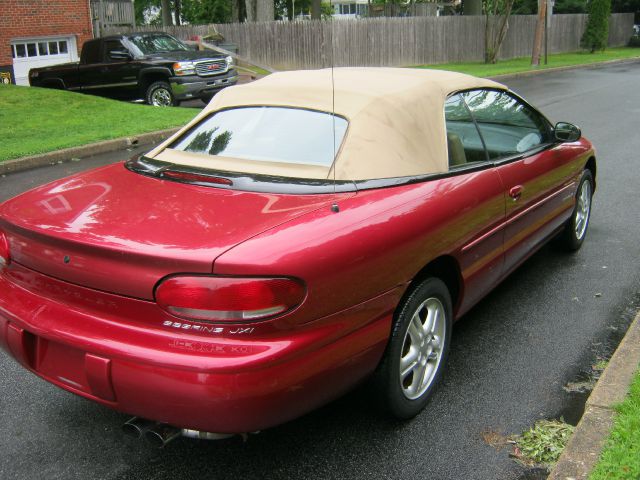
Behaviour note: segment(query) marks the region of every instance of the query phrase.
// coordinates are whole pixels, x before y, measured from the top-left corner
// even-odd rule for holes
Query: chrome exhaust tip
[[[181,434],[186,437],[205,440],[219,440],[231,438],[238,434],[224,434],[220,433],[208,432],[201,431],[188,429],[183,429]]]
[[[195,439],[208,440],[221,440],[231,438],[238,435],[246,442],[248,438],[248,434],[220,433],[208,432],[190,429],[183,429],[167,424],[145,419],[140,417],[133,417],[122,425],[122,429],[125,434],[134,438],[144,438],[149,445],[160,449],[165,447],[168,443],[181,436]],[[254,434],[260,433],[258,432],[251,432]]]
[[[156,425],[156,422],[142,418],[138,417],[133,417],[122,425],[122,431],[128,436],[139,439],[143,437],[148,430]]]
[[[144,433],[144,438],[150,445],[159,449],[165,447],[168,443],[182,435],[182,429],[166,424],[158,423]]]

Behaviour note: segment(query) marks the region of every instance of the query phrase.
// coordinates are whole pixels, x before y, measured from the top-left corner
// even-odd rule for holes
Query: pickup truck
[[[30,69],[29,80],[31,86],[70,90],[124,100],[143,100],[154,106],[175,106],[181,101],[198,98],[207,103],[216,92],[237,82],[238,76],[234,67],[233,58],[208,51],[196,51],[170,35],[158,32],[147,32],[103,37],[85,42],[82,49],[80,62]]]

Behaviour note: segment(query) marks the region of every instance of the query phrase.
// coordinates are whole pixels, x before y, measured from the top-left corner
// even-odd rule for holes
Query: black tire
[[[205,105],[209,103],[214,96],[216,94],[203,94],[200,98]]]
[[[147,104],[155,106],[176,106],[177,102],[169,84],[164,81],[157,81],[150,84],[147,89],[145,95],[145,100]]]
[[[593,177],[590,170],[585,169],[582,174],[576,193],[576,202],[571,217],[566,223],[563,230],[558,237],[558,243],[562,249],[572,252],[580,249],[586,237],[591,211],[591,202],[593,194]]]
[[[398,307],[387,348],[374,377],[374,386],[384,409],[399,419],[408,419],[414,417],[423,410],[442,377],[448,354],[452,328],[452,306],[450,294],[445,284],[438,278],[428,278],[412,289]],[[427,323],[426,314],[432,306],[444,315],[437,323],[443,328],[438,330],[438,335],[433,332],[425,334],[424,327]],[[403,376],[400,370],[401,362],[411,357],[411,349],[417,347],[420,356],[410,373]],[[416,313],[423,326],[423,343],[417,343],[409,330],[413,319]],[[418,378],[420,365],[423,361],[426,373],[429,365],[433,367],[429,372],[429,379],[422,373],[423,381]],[[436,336],[441,336],[438,341],[437,358],[431,359],[432,352],[436,352],[435,344]],[[415,391],[411,392],[414,381],[417,381]]]

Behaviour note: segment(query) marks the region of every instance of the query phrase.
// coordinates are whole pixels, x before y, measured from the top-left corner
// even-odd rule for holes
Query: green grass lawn
[[[10,85],[0,85],[0,161],[81,145],[184,125],[199,111],[183,108],[160,108],[100,98],[93,96],[56,90]]]
[[[617,415],[615,419],[614,426],[604,451],[598,463],[590,476],[590,480],[640,480],[640,370],[636,375],[627,398],[617,409]]]
[[[441,69],[470,74],[479,77],[489,77],[506,74],[511,74],[545,69],[590,64],[614,60],[625,59],[640,57],[640,48],[623,47],[619,48],[612,48],[592,54],[585,52],[558,54],[548,55],[548,65],[542,64],[538,67],[531,67],[531,57],[525,57],[500,61],[496,64],[472,63],[452,63],[416,66],[415,68]]]

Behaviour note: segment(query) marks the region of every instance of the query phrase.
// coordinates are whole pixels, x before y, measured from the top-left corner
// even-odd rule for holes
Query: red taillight
[[[301,282],[286,278],[249,278],[190,276],[178,276],[167,279],[158,286],[155,295],[158,305],[175,316],[196,320],[232,322],[264,319],[282,314],[298,306],[305,297],[305,288]]]
[[[0,271],[4,267],[8,265],[10,261],[10,257],[8,240],[5,234],[0,230]]]

